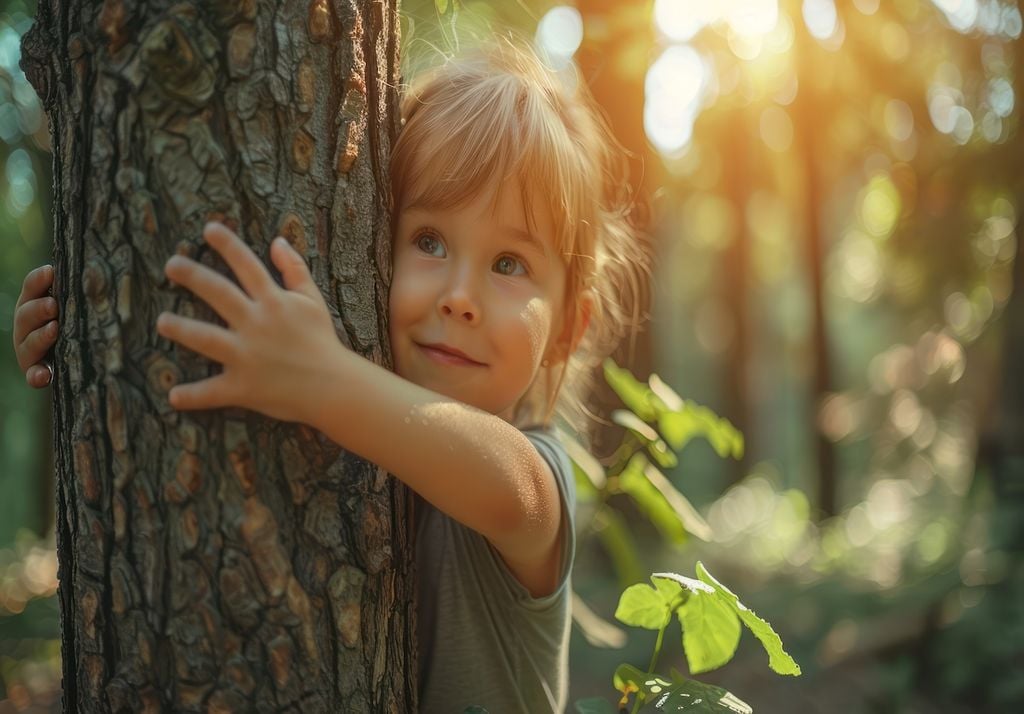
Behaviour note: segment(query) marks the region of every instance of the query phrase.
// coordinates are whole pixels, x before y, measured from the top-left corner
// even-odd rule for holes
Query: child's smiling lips
[[[456,348],[441,343],[427,344],[422,344],[416,343],[427,355],[436,361],[446,364],[460,365],[465,366],[486,366],[485,364],[474,360],[464,353]]]

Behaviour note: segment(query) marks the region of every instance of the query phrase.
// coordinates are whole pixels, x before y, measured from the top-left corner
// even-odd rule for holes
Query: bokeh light
[[[580,46],[583,39],[583,23],[581,14],[575,7],[562,5],[551,8],[541,19],[537,27],[535,39],[539,52],[554,68],[559,69],[566,67]]]
[[[689,142],[692,135],[693,125],[700,112],[709,83],[710,70],[706,61],[691,46],[675,45],[667,48],[651,66],[647,73],[645,83],[644,125],[648,138],[659,151],[670,156],[680,153]]]

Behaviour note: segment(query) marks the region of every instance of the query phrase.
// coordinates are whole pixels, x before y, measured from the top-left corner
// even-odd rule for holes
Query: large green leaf
[[[710,586],[698,580],[674,573],[666,572],[660,572],[651,574],[651,578],[661,592],[666,593],[673,592],[678,592],[683,589],[691,593],[710,595],[714,595],[714,589]],[[668,581],[674,585],[674,587],[663,586],[660,581]]]
[[[676,610],[682,626],[682,642],[689,669],[691,674],[698,674],[719,668],[732,659],[738,647],[741,631],[740,621],[734,610],[715,592],[711,593],[701,592]]]
[[[674,468],[678,463],[678,458],[676,455],[660,437],[654,441],[648,443],[646,448],[648,452],[657,463],[660,466],[664,468]]]
[[[640,509],[665,538],[674,545],[681,545],[687,541],[687,532],[678,514],[660,490],[650,481],[645,473],[649,463],[643,453],[636,453],[619,476],[619,487],[632,498]]]
[[[797,676],[801,674],[801,668],[783,648],[781,639],[768,623],[759,617],[740,602],[735,594],[715,579],[706,569],[699,560],[696,566],[698,578],[704,583],[715,589],[725,600],[748,628],[763,645],[769,656],[769,665],[772,670],[780,674]]]
[[[684,403],[682,398],[656,374],[653,373],[649,376],[648,383],[652,391],[668,411],[677,411],[681,409]]]
[[[645,704],[640,711],[644,713],[663,712],[687,712],[691,714],[754,714],[751,707],[725,689],[685,678],[675,672],[671,681],[655,674],[649,674],[627,664],[619,666],[614,674],[613,683],[617,690],[626,694],[634,693],[643,696]]]
[[[674,450],[681,451],[694,437],[701,436],[707,439],[719,456],[723,458],[742,458],[744,446],[742,434],[726,419],[717,416],[713,411],[690,400],[686,400],[678,410],[660,412],[657,418],[659,432]]]
[[[651,686],[666,687],[672,683],[656,675],[650,675],[630,664],[625,663],[618,666],[613,675],[613,685],[615,689],[625,694],[640,691],[646,693],[647,688]]]
[[[622,594],[615,613],[616,619],[628,625],[654,630],[659,630],[666,625],[671,615],[669,605],[659,590],[644,583],[629,586]]]
[[[636,379],[628,370],[619,367],[609,358],[604,361],[603,365],[605,378],[607,382],[627,407],[637,415],[642,421],[653,421],[657,415],[653,392],[649,387]]]
[[[657,712],[687,712],[691,714],[753,714],[752,707],[727,690],[723,688],[686,678],[673,669],[672,676],[672,683],[666,695],[651,697],[649,702],[640,710],[642,714]]]
[[[670,446],[677,451],[682,450],[691,439],[701,434],[701,426],[686,410],[679,412],[662,412],[658,418],[658,429]]]
[[[618,425],[628,429],[638,436],[645,443],[651,443],[660,439],[656,431],[636,414],[628,410],[616,409],[611,414],[611,420]]]
[[[710,526],[683,494],[676,489],[666,476],[651,464],[647,464],[644,470],[647,479],[662,495],[675,512],[688,534],[693,535],[707,542],[712,539],[713,534]]]

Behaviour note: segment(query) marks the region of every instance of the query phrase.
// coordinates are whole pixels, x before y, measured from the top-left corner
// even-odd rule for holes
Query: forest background
[[[612,615],[622,588],[660,570],[691,574],[699,559],[773,625],[804,672],[798,679],[771,675],[756,640],[745,638],[733,663],[701,679],[729,688],[761,712],[1001,712],[1024,707],[1024,385],[1013,367],[1024,363],[1024,279],[1017,251],[1024,197],[1024,141],[1020,129],[1022,16],[1018,3],[1005,0],[754,0],[726,2],[442,2],[412,0],[402,3],[404,52],[411,68],[495,28],[510,28],[534,39],[554,67],[587,82],[631,157],[639,218],[649,226],[656,252],[650,322],[632,350],[625,346],[615,358],[643,379],[655,372],[679,394],[729,419],[746,437],[742,459],[721,459],[708,442],[694,440],[665,474],[702,515],[711,535],[672,542],[625,496],[613,524],[583,518],[574,587],[582,603],[571,643],[571,699],[606,694],[617,662],[646,663],[655,633],[620,630]],[[50,393],[27,388],[10,348],[13,311],[25,273],[50,260],[52,245],[48,129],[38,99],[19,68],[21,37],[32,23],[34,2],[0,0],[0,343],[0,468],[0,712],[58,710],[60,674],[54,547]],[[595,455],[608,456],[622,435],[619,426],[602,427]],[[685,671],[678,644],[661,661]],[[605,415],[618,406],[610,390],[600,396]]]

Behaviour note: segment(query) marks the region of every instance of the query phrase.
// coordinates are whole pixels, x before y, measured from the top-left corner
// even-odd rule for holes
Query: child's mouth
[[[433,360],[440,363],[445,364],[461,366],[486,366],[485,364],[474,360],[453,348],[448,347],[444,345],[425,345],[417,343],[417,346],[429,357]]]

